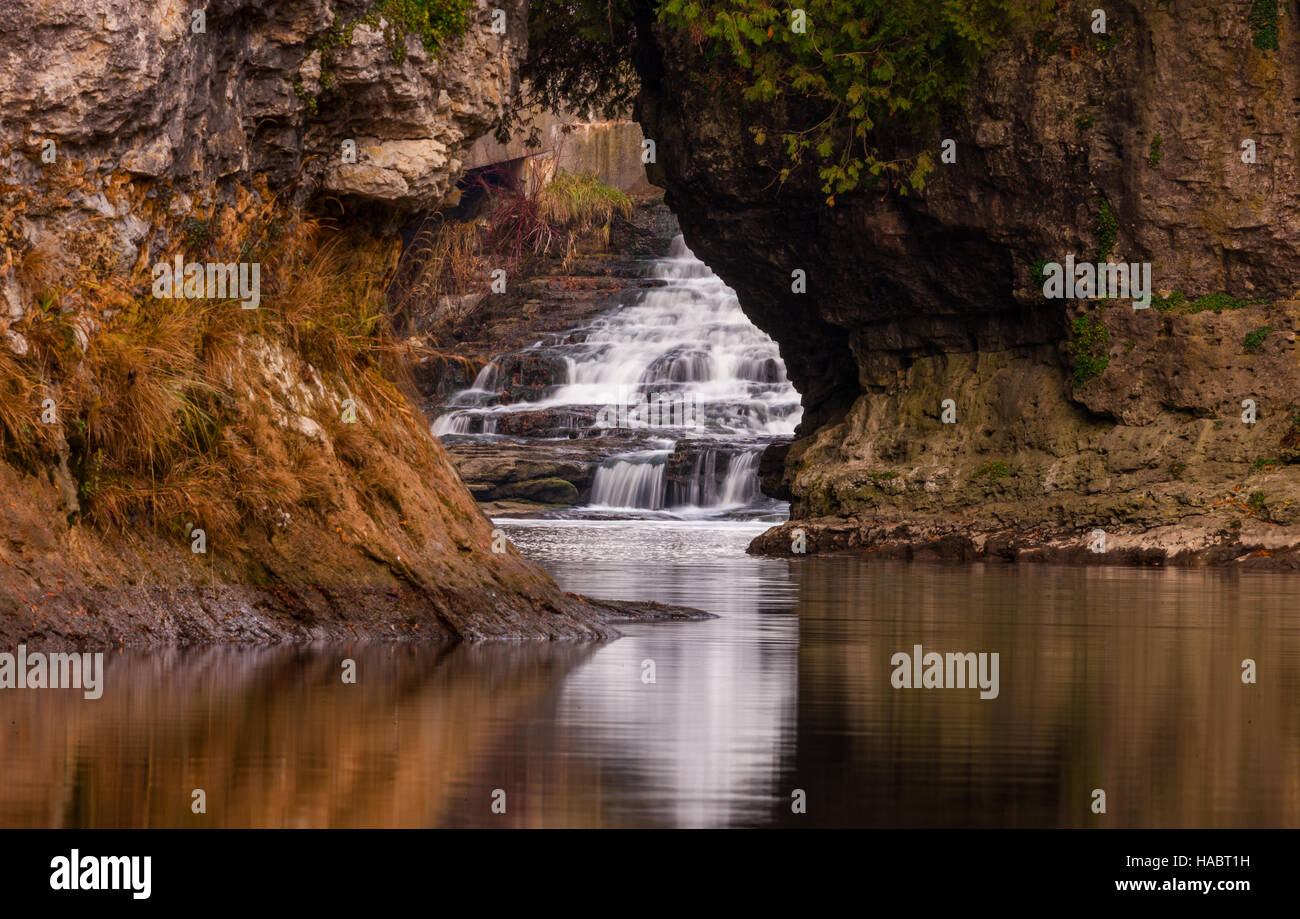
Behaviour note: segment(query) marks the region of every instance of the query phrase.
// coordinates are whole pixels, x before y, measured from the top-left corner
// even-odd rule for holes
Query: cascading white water
[[[759,495],[757,471],[762,450],[752,450],[734,457],[728,467],[724,482],[721,502],[722,506],[743,506],[755,500]]]
[[[569,384],[556,387],[542,405],[611,405],[625,399],[629,388],[649,393],[686,392],[702,409],[704,429],[712,435],[791,435],[801,413],[799,396],[787,380],[777,345],[746,318],[735,294],[702,262],[694,257],[680,235],[673,240],[668,257],[657,262],[653,274],[667,285],[647,291],[638,303],[603,316],[584,329],[581,341],[566,348],[573,361]]]
[[[463,435],[477,433],[495,433],[495,419],[478,416],[476,413],[451,411],[436,418],[430,428],[435,437],[450,434]],[[448,401],[449,406],[470,406],[475,405],[496,394],[493,388],[497,378],[498,368],[494,362],[490,362],[481,369],[470,387],[454,394]],[[480,429],[474,430],[476,423]]]
[[[498,402],[503,375],[496,362],[483,369],[471,387],[455,395],[432,428],[436,435],[490,434],[498,430],[498,420],[511,413],[583,407],[601,412],[582,436],[608,435],[610,427],[646,427],[676,443],[678,468],[669,469],[674,450],[642,449],[608,459],[595,473],[588,506],[610,509],[741,508],[761,500],[757,477],[758,457],[771,438],[791,435],[801,416],[800,397],[788,380],[776,344],[745,317],[735,293],[689,250],[680,234],[672,241],[668,256],[655,262],[652,275],[666,283],[644,292],[635,303],[610,311],[568,334],[564,343],[533,346],[557,359],[553,383],[537,401]],[[647,414],[634,409],[619,415],[618,408],[643,398],[651,404],[670,404],[690,410]]]
[[[672,451],[653,451],[638,455],[634,458],[617,460],[596,470],[589,505],[598,507],[660,510],[664,508],[665,490],[665,461]]]

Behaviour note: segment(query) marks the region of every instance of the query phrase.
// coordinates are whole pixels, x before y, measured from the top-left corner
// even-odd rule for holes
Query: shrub
[[[1175,290],[1167,299],[1156,295],[1151,300],[1159,311],[1181,315],[1189,315],[1206,311],[1218,312],[1243,309],[1251,303],[1260,303],[1265,301],[1256,300],[1248,302],[1224,293],[1209,294],[1190,301],[1181,290]]]
[[[1011,475],[1011,471],[1007,465],[1001,461],[991,461],[986,463],[974,472],[971,476],[971,481],[975,481],[982,480],[991,482]]]
[[[1277,0],[1254,0],[1248,19],[1249,24],[1252,30],[1254,46],[1262,50],[1279,50],[1278,38],[1279,34],[1278,28],[1279,10]]]
[[[539,216],[550,223],[585,234],[600,228],[607,235],[610,222],[615,214],[630,216],[633,209],[632,199],[624,192],[601,183],[593,173],[575,174],[561,171],[539,191]]]
[[[1147,165],[1152,168],[1156,168],[1164,156],[1161,151],[1162,141],[1162,134],[1156,133],[1151,140],[1147,160]]]
[[[1194,301],[1186,308],[1185,312],[1190,314],[1206,311],[1221,312],[1225,310],[1238,310],[1246,307],[1246,302],[1225,293],[1217,293],[1201,297]]]
[[[421,223],[404,255],[392,291],[394,321],[399,325],[418,316],[431,317],[435,320],[444,318],[440,312],[440,298],[462,295],[484,290],[489,267],[482,251],[482,229],[478,223],[454,221],[438,214]]]
[[[1243,349],[1245,353],[1252,354],[1257,353],[1267,335],[1273,331],[1273,327],[1269,326],[1263,326],[1246,334],[1243,341]]]
[[[560,237],[560,230],[544,216],[538,195],[506,192],[494,196],[485,236],[485,243],[492,251],[503,255],[511,267],[520,263],[527,256],[543,255]]]
[[[1108,201],[1103,197],[1098,197],[1098,213],[1096,225],[1096,232],[1099,248],[1099,262],[1106,262],[1112,254],[1118,235],[1118,221]]]
[[[903,193],[923,188],[934,161],[924,149],[896,150],[895,138],[932,128],[959,103],[978,62],[1021,25],[1044,17],[1056,5],[1050,0],[966,0],[935,5],[931,0],[899,0],[886,4],[864,4],[859,0],[829,0],[809,7],[806,32],[794,32],[790,10],[765,0],[658,0],[535,0],[530,5],[530,48],[546,48],[525,72],[538,105],[607,110],[630,103],[637,83],[629,65],[641,31],[654,25],[653,18],[674,30],[685,45],[700,49],[693,74],[712,91],[737,86],[746,102],[784,115],[772,138],[784,152],[783,180],[798,168],[814,167],[830,204],[835,194],[884,185]],[[754,141],[766,145],[767,135],[760,124],[752,124]]]
[[[1179,290],[1174,290],[1167,299],[1158,295],[1152,296],[1152,304],[1161,312],[1174,312],[1181,309],[1187,302],[1186,294]]]
[[[1108,347],[1108,330],[1101,322],[1089,316],[1080,316],[1071,321],[1072,338],[1067,344],[1067,350],[1073,358],[1073,378],[1076,385],[1080,385],[1101,375],[1109,364]]]

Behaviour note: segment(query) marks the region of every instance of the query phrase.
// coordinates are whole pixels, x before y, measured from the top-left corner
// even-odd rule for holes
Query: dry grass
[[[581,236],[599,230],[607,241],[610,223],[615,215],[630,216],[633,209],[632,199],[626,194],[600,182],[594,174],[560,172],[537,193],[539,217],[553,225],[566,228]]]
[[[95,337],[85,356],[84,371],[65,383],[65,391],[82,426],[86,454],[102,452],[110,467],[161,475],[179,463],[184,456],[209,451],[216,437],[217,387],[209,378],[197,352],[206,308],[195,301],[143,301]]]
[[[404,258],[398,281],[407,302],[432,302],[441,296],[453,296],[487,289],[488,269],[484,258],[479,224],[471,222],[450,222],[438,215],[424,222],[417,232]]]
[[[221,214],[192,225],[163,260],[192,244],[214,261],[255,261],[261,264],[261,303],[257,310],[243,310],[235,300],[154,299],[147,265],[139,264],[131,274],[83,279],[74,291],[53,292],[46,256],[27,254],[23,272],[46,290],[19,329],[32,346],[22,358],[0,344],[0,455],[26,466],[57,463],[62,452],[78,482],[83,516],[103,528],[122,530],[143,525],[184,538],[189,526],[200,526],[228,546],[242,544],[253,525],[273,529],[290,515],[328,512],[343,488],[341,467],[324,446],[285,426],[283,385],[312,397],[308,413],[329,430],[340,392],[355,399],[368,424],[340,426],[346,429],[382,428],[394,436],[384,447],[419,456],[424,424],[392,379],[404,362],[387,328],[385,292],[396,266],[397,242],[337,231],[316,221],[286,216],[269,203],[241,215]],[[283,367],[302,378],[271,382],[250,352],[265,353],[265,340],[294,355]],[[58,425],[39,424],[40,398],[48,392],[58,404]],[[188,260],[205,258],[192,248],[183,249]],[[367,443],[372,457],[380,446]]]
[[[18,329],[31,348],[19,357],[0,341],[0,458],[33,472],[66,462],[77,483],[83,517],[103,528],[120,530],[148,526],[184,539],[189,526],[201,526],[228,547],[283,524],[287,515],[330,513],[343,493],[358,493],[364,503],[401,510],[402,476],[434,469],[424,421],[409,399],[409,356],[390,330],[392,311],[426,309],[443,295],[487,291],[489,266],[515,268],[508,255],[545,254],[555,241],[603,227],[630,203],[594,188],[588,178],[564,178],[528,195],[500,192],[487,223],[432,222],[422,229],[401,265],[399,240],[346,231],[292,213],[262,187],[242,194],[234,205],[194,215],[177,228],[173,247],[129,266],[113,263],[105,235],[89,231],[66,253],[27,244],[13,223],[29,204],[0,197],[9,210],[0,214],[0,267],[12,267],[30,307]],[[169,261],[178,253],[188,261],[257,262],[261,267],[261,302],[257,310],[243,310],[235,300],[155,299],[151,294],[153,261]],[[305,412],[324,432],[334,451],[292,428],[285,388],[306,398]],[[340,396],[355,399],[364,424],[342,424],[337,416]],[[144,220],[164,220],[140,190],[125,189]],[[268,342],[292,356],[270,371],[259,362]],[[57,404],[57,424],[41,423],[41,402],[49,397]]]
[[[578,239],[595,235],[607,246],[614,215],[630,216],[634,206],[631,197],[599,182],[594,175],[559,172],[548,182],[530,182],[522,191],[482,185],[488,196],[483,220],[458,223],[436,217],[424,223],[402,257],[394,287],[395,321],[407,327],[418,318],[434,330],[451,326],[467,319],[473,307],[455,302],[455,297],[489,292],[491,270],[499,268],[515,276],[532,260],[558,256],[566,271],[576,252]]]
[[[4,343],[0,340],[0,456],[9,456],[28,468],[43,455],[49,455],[54,448],[53,427],[40,423],[41,388],[39,378],[28,363],[18,359]]]

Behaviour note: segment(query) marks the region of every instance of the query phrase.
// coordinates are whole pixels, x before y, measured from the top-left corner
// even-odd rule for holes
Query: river
[[[582,505],[531,519],[498,519],[514,544],[574,593],[693,606],[717,615],[709,621],[624,625],[624,638],[604,644],[528,643],[181,649],[109,653],[102,699],[85,701],[77,691],[28,690],[0,693],[0,826],[123,827],[587,827],[856,826],[1177,827],[1286,826],[1300,824],[1300,627],[1294,626],[1294,575],[1222,571],[889,563],[854,557],[760,558],[745,554],[747,543],[786,511],[758,491],[757,459],[766,444],[792,433],[801,411],[774,344],[747,321],[732,293],[677,240],[652,270],[663,286],[559,339],[540,343],[557,375],[541,400],[520,401],[494,363],[434,423],[438,435],[496,444],[501,420],[545,409],[565,427],[532,439],[530,448],[608,435],[589,420],[628,392],[688,396],[695,423],[637,431],[596,469]],[[895,655],[910,655],[997,655],[997,688],[897,688]],[[1258,682],[1242,682],[1246,659],[1253,660]],[[340,678],[347,660],[355,663],[356,683]]]
[[[119,652],[108,656],[103,699],[86,701],[75,691],[17,691],[0,694],[0,748],[7,778],[0,788],[0,826],[137,827],[481,826],[648,827],[768,826],[1287,826],[1300,822],[1300,727],[1293,704],[1300,686],[1300,629],[1289,625],[1293,579],[1286,574],[1040,566],[955,566],[877,562],[844,557],[773,560],[746,556],[742,547],[763,525],[733,521],[552,521],[500,522],[520,548],[543,562],[570,591],[696,605],[719,615],[712,621],[624,626],[625,638],[605,644],[394,645]],[[999,696],[981,700],[976,689],[894,689],[891,658],[919,644],[928,650],[1000,653]],[[1241,660],[1257,661],[1258,684],[1242,684]],[[339,679],[345,657],[357,662],[356,684]],[[1106,791],[1107,814],[1092,814],[1093,789]],[[193,813],[194,789],[206,794],[206,814]],[[504,815],[491,810],[497,792],[504,792]],[[792,812],[800,790],[806,813]]]

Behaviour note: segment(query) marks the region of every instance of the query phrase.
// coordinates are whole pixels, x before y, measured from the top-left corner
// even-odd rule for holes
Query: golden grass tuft
[[[417,231],[404,259],[403,274],[398,278],[409,297],[419,300],[429,301],[439,296],[467,293],[487,287],[487,267],[482,248],[480,228],[477,223],[449,221],[438,215],[425,221]]]
[[[557,256],[567,271],[581,238],[595,235],[607,246],[614,216],[630,216],[635,204],[630,196],[600,182],[594,174],[560,172],[544,183],[531,183],[523,190],[484,186],[486,198],[482,206],[485,218],[459,223],[436,215],[421,226],[400,261],[394,281],[394,316],[396,322],[410,324],[418,318],[434,329],[452,326],[468,318],[475,305],[457,304],[456,296],[488,293],[491,269],[502,268],[513,275],[524,261]]]
[[[101,452],[113,467],[159,475],[179,462],[185,454],[205,452],[215,440],[215,385],[208,379],[197,352],[205,309],[195,301],[142,301],[137,309],[124,313],[97,337],[88,349],[80,372],[67,387],[77,416],[84,425],[85,453]]]
[[[31,364],[18,358],[0,339],[0,456],[9,455],[28,467],[42,455],[49,455],[54,446],[52,426],[42,424],[40,420],[42,393],[41,381]]]
[[[27,253],[22,271],[41,293],[18,330],[32,343],[29,354],[20,358],[0,341],[0,456],[25,465],[58,462],[61,451],[78,483],[83,517],[106,530],[148,526],[181,540],[188,526],[200,526],[227,547],[247,545],[259,526],[269,531],[302,514],[329,514],[346,483],[391,498],[394,486],[367,471],[364,455],[390,450],[424,463],[426,423],[402,393],[400,348],[388,330],[386,292],[396,270],[399,242],[338,229],[285,212],[273,201],[249,196],[238,214],[229,209],[196,218],[178,232],[176,245],[152,261],[184,254],[187,260],[256,261],[261,265],[261,303],[257,310],[243,310],[237,301],[153,299],[149,260],[141,260],[129,274],[101,274],[80,278],[74,291],[53,291],[46,256]],[[353,429],[342,452],[353,464],[335,462],[328,446],[287,427],[285,402],[301,401],[309,395],[305,410],[326,432]],[[263,353],[269,341],[294,356],[283,368],[302,379],[272,381],[250,352]],[[339,393],[357,400],[366,424],[337,424]],[[57,402],[59,424],[39,424],[40,399],[47,393]],[[185,247],[201,242],[204,257]],[[376,427],[392,442],[377,443]]]
[[[609,224],[615,215],[630,216],[634,207],[631,197],[619,190],[601,183],[594,173],[572,173],[560,171],[538,193],[538,210],[541,217],[552,224],[570,229],[580,235],[601,229],[607,238]]]

